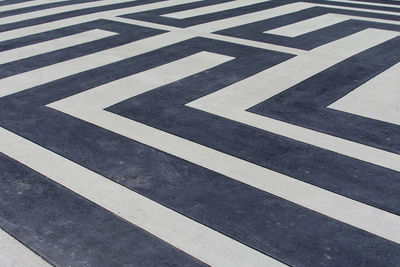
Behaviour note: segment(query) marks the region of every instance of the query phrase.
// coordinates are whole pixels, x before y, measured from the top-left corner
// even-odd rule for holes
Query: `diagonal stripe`
[[[207,32],[207,33],[214,32],[225,29],[247,24],[264,20],[271,18],[280,16],[299,11],[310,8],[316,6],[311,3],[295,2],[297,3],[293,3],[269,9],[238,16],[210,22],[194,26],[187,28],[192,31]]]
[[[63,2],[69,1],[67,0],[35,0],[37,1],[29,0],[31,1],[21,2],[23,3],[12,4],[8,5],[0,6],[0,12],[8,11],[12,10],[19,9],[27,7],[31,7],[41,5],[52,3]]]
[[[227,10],[238,8],[265,2],[269,1],[271,0],[237,0],[229,2],[214,5],[208,6],[177,12],[166,14],[161,16],[163,16],[178,19],[183,19],[198,16],[214,13],[215,13]]]
[[[23,37],[44,32],[62,28],[83,23],[100,19],[104,17],[117,16],[129,13],[129,14],[134,13],[148,11],[150,10],[168,7],[182,4],[181,0],[166,0],[164,1],[126,8],[121,8],[107,11],[103,11],[86,15],[78,16],[41,24],[27,27],[25,27],[0,33],[0,42]],[[186,0],[185,3],[189,3],[201,1],[202,0]]]
[[[331,4],[316,4],[316,6],[320,7],[335,8],[333,9],[349,10],[353,11],[368,12],[378,14],[393,15],[398,16],[400,11],[398,12],[387,11],[381,10],[371,9],[367,7],[363,8],[349,7],[345,6],[347,7]]]
[[[10,266],[39,267],[50,267],[51,265],[49,264],[22,244],[7,233],[0,229],[0,265],[5,267]]]
[[[103,110],[104,108],[158,87],[173,80],[170,76],[174,77],[178,71],[186,71],[179,68],[170,68],[168,64],[163,66],[97,87],[81,93],[50,104],[48,106],[136,141],[155,148],[221,174],[300,205],[346,223],[400,244],[400,217],[382,210],[378,209],[281,174],[232,156],[143,124]],[[166,76],[161,75],[167,69]],[[153,81],[149,85],[146,81]]]
[[[85,43],[112,36],[117,34],[112,32],[96,29],[76,34],[40,43],[23,47],[10,50],[4,52],[0,52],[0,64],[4,64],[10,62],[46,53],[66,48]]]
[[[189,104],[192,106],[219,106],[224,108],[229,106],[238,110],[245,110],[275,95],[280,93],[293,86],[346,59],[354,55],[394,38],[400,34],[399,32],[374,29],[367,29],[316,48],[303,55],[298,56],[234,84],[197,100]]]
[[[97,204],[154,235],[204,262],[213,266],[283,266],[285,265],[267,256],[186,217],[169,209],[126,188],[75,163],[37,145],[0,127],[0,138],[8,142],[0,142],[0,151],[5,154],[91,201]]]
[[[315,131],[245,111],[249,108],[291,87],[327,68],[353,55],[399,35],[399,33],[374,29],[368,29],[361,32],[315,49],[306,54],[294,58],[262,72],[249,78],[187,104],[188,106],[243,123],[274,133],[345,155],[351,157],[394,170],[400,172],[400,155],[396,154]],[[268,90],[264,89],[268,84]]]
[[[345,16],[334,14],[327,14],[309,19],[292,24],[275,29],[264,32],[265,33],[285,36],[290,37],[295,37],[317,30],[345,21],[349,19]]]
[[[132,0],[103,0],[99,1],[85,3],[73,4],[71,5],[58,7],[35,11],[27,13],[11,16],[0,18],[0,25],[5,24],[24,21],[25,20],[33,19],[57,14],[72,11],[79,10],[87,8],[103,6],[134,1]]]
[[[233,24],[238,25],[252,21],[256,21],[264,19],[266,15],[272,17],[289,13],[308,8],[309,4],[302,3],[300,4],[291,4],[281,7],[264,11],[257,12],[258,16],[253,17],[248,15],[231,18],[227,21],[223,20],[219,23],[214,22],[197,25],[181,31],[171,32],[162,34],[103,51],[63,62],[13,76],[0,80],[0,87],[4,89],[0,91],[0,97],[15,93],[49,82],[98,67],[113,63],[121,60],[148,52],[182,41],[195,37],[198,30],[200,34],[213,29],[218,25],[219,29],[230,27]],[[194,34],[190,33],[194,30]],[[171,2],[170,5],[176,2]]]
[[[357,88],[339,100],[328,106],[330,108],[347,112],[383,121],[400,125],[400,108],[399,104],[400,98],[400,62],[394,66]]]
[[[277,51],[296,55],[301,54],[305,52],[304,50],[283,46],[260,42],[250,40],[212,33],[203,33],[198,35],[200,37],[208,38],[233,43],[260,48],[268,50]],[[121,22],[134,25],[138,25],[140,26],[154,28],[162,30],[178,32],[182,32],[181,28],[160,24],[149,22],[131,19],[120,17],[108,17],[107,19],[109,20]]]
[[[366,21],[381,23],[385,23],[397,25],[400,25],[400,21],[389,20],[372,18],[355,16],[328,13],[323,15],[288,25],[264,32],[264,33],[280,35],[290,37],[295,37],[330,26],[352,19]]]
[[[355,1],[347,0],[323,0],[326,1],[341,3],[347,3],[363,5],[367,5],[372,7],[372,6],[396,8],[400,8],[400,6],[399,5],[387,4],[372,2]]]
[[[124,45],[81,57],[55,64],[13,76],[0,80],[0,97],[15,93],[43,84],[75,74],[99,67],[119,61],[176,43],[190,38],[193,36],[173,33],[166,33],[137,41]]]

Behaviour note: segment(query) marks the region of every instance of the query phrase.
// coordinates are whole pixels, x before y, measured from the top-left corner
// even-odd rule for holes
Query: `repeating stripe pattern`
[[[362,266],[398,266],[400,262],[400,110],[400,3],[395,1],[363,0],[112,0],[2,0],[0,4],[0,266]]]

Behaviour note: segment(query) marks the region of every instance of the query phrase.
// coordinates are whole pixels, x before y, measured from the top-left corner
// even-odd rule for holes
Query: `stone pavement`
[[[379,0],[32,0],[2,0],[0,4],[0,266],[246,266],[400,266],[400,2]]]

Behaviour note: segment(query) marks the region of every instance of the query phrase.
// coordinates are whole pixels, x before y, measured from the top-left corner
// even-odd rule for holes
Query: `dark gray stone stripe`
[[[0,125],[11,130],[96,172],[205,225],[288,264],[299,266],[312,266],[324,264],[340,266],[347,265],[377,266],[384,265],[389,258],[395,263],[400,262],[398,245],[301,207],[203,168],[74,118],[46,107],[44,105],[110,81],[167,63],[202,50],[217,52],[225,51],[227,55],[255,56],[261,62],[271,62],[264,58],[277,61],[286,59],[288,55],[270,52],[216,41],[198,38],[191,41],[185,42],[106,66],[40,86],[2,99],[0,103],[4,112],[0,112]],[[286,144],[299,149],[299,142],[285,140],[271,135],[271,143]],[[209,130],[214,118],[207,117],[205,121]],[[160,91],[166,93],[164,97],[168,98],[168,91]],[[220,127],[230,126],[225,122]],[[215,75],[215,71],[210,71],[211,75]],[[234,67],[227,65],[220,68]],[[221,72],[222,78],[227,73]],[[195,120],[202,117],[191,117]],[[254,64],[260,68],[265,66]],[[248,138],[246,132],[241,133]]]
[[[52,264],[59,266],[206,266],[204,264],[138,228],[117,217],[113,214],[62,187],[43,176],[1,154],[0,155],[0,227],[12,235]]]

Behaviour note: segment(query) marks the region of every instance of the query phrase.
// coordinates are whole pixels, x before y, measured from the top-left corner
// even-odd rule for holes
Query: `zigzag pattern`
[[[394,1],[298,0],[32,0],[28,1],[2,0],[0,7],[0,266],[11,266],[263,266],[398,266],[400,262],[400,108],[400,3]]]

